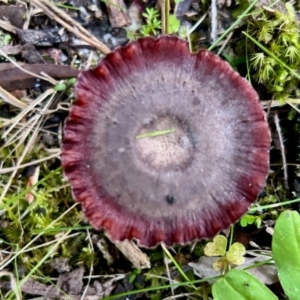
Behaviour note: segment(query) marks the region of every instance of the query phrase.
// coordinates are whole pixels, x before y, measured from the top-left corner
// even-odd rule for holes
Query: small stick
[[[110,237],[108,233],[106,231],[106,235],[110,240],[121,252],[132,264],[134,268],[139,269],[150,268],[151,266],[149,257],[132,241],[127,240],[121,241],[113,241]]]
[[[173,280],[172,281],[170,270],[168,260],[168,256],[167,258],[166,253],[164,253],[164,261],[166,269],[166,272],[169,280],[169,284],[172,284]],[[174,300],[174,295],[175,297],[174,291],[174,287],[171,287],[172,298],[171,296],[170,299]]]
[[[233,31],[229,33],[226,39],[217,53],[217,55],[220,55],[224,49],[225,47],[229,42],[233,35]]]
[[[26,73],[33,76],[34,77],[39,78],[43,80],[47,81],[54,85],[58,82],[49,76],[46,77],[41,75],[36,74],[25,69],[17,62],[16,62],[8,56],[0,49],[0,55],[4,56],[6,59],[16,67],[25,73]]]
[[[162,13],[162,33],[164,34],[168,34],[169,24],[169,18],[170,4],[170,0],[164,0],[163,3],[161,11]]]
[[[37,7],[42,9],[45,14],[50,18],[61,24],[63,26],[69,31],[86,42],[93,47],[100,51],[104,54],[111,52],[109,48],[98,40],[98,39],[85,29],[77,22],[60,9],[53,4],[49,1],[39,0],[31,0],[30,2]]]
[[[283,168],[283,172],[285,187],[287,191],[289,190],[288,183],[288,176],[286,159],[285,152],[285,148],[282,135],[281,129],[279,121],[278,113],[275,113],[274,116],[274,120],[275,124],[279,139],[280,144],[280,148],[282,157]]]
[[[211,36],[211,41],[214,43],[216,41],[217,37],[217,2],[216,0],[212,0],[211,3]]]
[[[0,170],[0,174],[3,174],[11,172],[15,170],[15,169],[19,169],[34,165],[38,164],[40,163],[60,156],[61,152],[59,149],[56,153],[46,157],[39,159],[23,164],[21,164],[17,167],[13,166],[15,167],[1,168]]]

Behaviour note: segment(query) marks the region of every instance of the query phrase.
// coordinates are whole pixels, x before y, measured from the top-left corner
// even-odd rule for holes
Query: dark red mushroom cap
[[[142,38],[114,51],[106,56],[95,69],[80,73],[76,87],[76,100],[73,104],[64,131],[62,162],[65,173],[71,184],[75,199],[82,203],[83,209],[91,224],[97,229],[105,228],[113,240],[136,239],[144,246],[151,247],[162,241],[169,245],[176,243],[182,244],[198,239],[211,237],[237,220],[243,215],[265,185],[268,168],[270,135],[264,112],[256,93],[248,82],[242,78],[225,62],[211,52],[204,50],[192,55],[186,42],[176,37],[163,36],[159,38]]]

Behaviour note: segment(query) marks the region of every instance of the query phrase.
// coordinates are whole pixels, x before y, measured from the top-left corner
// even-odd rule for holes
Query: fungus
[[[191,55],[186,42],[176,37],[165,36],[158,38],[142,38],[116,50],[106,56],[95,69],[80,72],[76,86],[76,98],[65,126],[62,150],[62,163],[65,173],[71,184],[74,198],[80,202],[91,225],[97,229],[105,228],[113,240],[137,239],[142,246],[151,247],[162,241],[167,245],[182,244],[203,238],[209,238],[236,221],[246,212],[264,186],[268,172],[270,135],[264,112],[257,95],[249,83],[217,56],[205,49]]]

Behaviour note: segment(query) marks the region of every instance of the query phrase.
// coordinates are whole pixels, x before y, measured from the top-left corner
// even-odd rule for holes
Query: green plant
[[[131,26],[126,29],[127,33],[127,37],[131,40],[138,39],[136,38],[152,35],[158,35],[160,32],[162,28],[162,23],[159,12],[157,9],[153,8],[146,8],[145,12],[142,14],[145,19],[145,24],[140,27],[133,27]],[[176,16],[167,14],[169,15],[165,18],[168,18],[168,34],[178,33],[180,29],[180,22]]]
[[[140,37],[152,35],[157,35],[161,30],[162,26],[159,13],[157,9],[153,8],[146,8],[145,12],[142,14],[145,19],[146,24],[145,24],[141,26],[131,26],[127,28],[126,29],[128,39],[133,40],[134,40]]]
[[[93,249],[87,247],[83,247],[81,250],[80,254],[78,259],[79,263],[82,263],[89,268],[94,264],[96,264],[95,251],[94,253]]]
[[[228,267],[230,270],[232,265],[240,265],[244,263],[245,247],[240,243],[236,242],[229,246],[226,252],[228,242],[226,237],[222,235],[217,235],[212,242],[207,243],[204,249],[205,256],[220,256],[220,258],[216,260],[213,264],[213,268],[217,271],[223,270],[224,273]]]
[[[0,32],[0,47],[6,46],[10,43],[11,39],[11,36],[9,34],[5,34],[1,29]]]
[[[171,34],[179,32],[180,26],[180,22],[176,16],[174,15],[169,15],[168,33]]]
[[[59,83],[54,86],[54,90],[60,92],[64,91],[66,90],[68,86],[74,85],[76,81],[76,78],[71,78],[71,79],[60,81]]]
[[[1,230],[0,237],[1,242],[10,246],[15,253],[13,259],[27,270],[31,270],[33,266],[37,264],[45,257],[49,250],[47,245],[53,243],[56,233],[65,231],[63,227],[75,225],[80,221],[80,214],[78,210],[73,208],[69,214],[65,218],[66,205],[72,203],[70,191],[64,181],[61,168],[50,172],[47,168],[41,168],[43,179],[39,180],[36,184],[24,190],[9,191],[0,206],[1,210],[6,211],[2,221],[7,225]],[[26,199],[28,192],[32,194],[34,200],[30,205]],[[14,184],[23,185],[23,183],[15,181]],[[30,251],[23,251],[31,245]],[[68,245],[71,250],[74,243]],[[0,265],[0,270],[6,265]],[[38,239],[38,243],[34,241]],[[46,264],[43,268],[47,268]]]
[[[272,252],[274,260],[278,270],[278,275],[282,286],[286,294],[290,300],[295,300],[299,299],[300,265],[300,250],[299,246],[300,240],[300,215],[295,211],[288,210],[281,213],[276,223],[272,243]],[[256,278],[243,270],[232,269],[224,277],[216,281],[212,287],[212,293],[215,300],[227,299],[246,300],[255,300],[257,299],[272,300],[278,299],[276,295],[271,292],[267,287]]]
[[[251,15],[252,19],[249,24],[247,32],[257,43],[248,43],[249,62],[250,66],[254,73],[254,79],[259,83],[264,85],[267,89],[275,98],[283,103],[285,99],[291,96],[295,96],[299,82],[299,77],[295,75],[295,71],[299,69],[300,65],[300,45],[299,47],[300,35],[299,22],[297,18],[295,10],[291,3],[283,4],[280,2],[271,8],[261,8],[254,11]]]
[[[11,37],[10,35],[5,33],[1,30],[0,31],[0,48],[5,46],[9,45],[11,41]],[[3,60],[7,61],[6,60],[3,56],[0,55],[0,61]]]
[[[245,214],[241,219],[240,221],[240,225],[243,227],[247,227],[245,226],[254,224],[259,228],[261,227],[262,219],[262,217],[260,216],[254,216],[249,214]]]
[[[212,289],[212,293],[214,297],[214,300],[232,299],[241,300],[256,300],[260,299],[267,300],[274,300],[278,299],[275,295],[258,280],[253,276],[245,271],[241,270],[234,269],[229,272],[225,276],[214,283]]]
[[[159,14],[157,9],[153,8],[146,8],[146,11],[142,14],[145,18],[146,24],[142,26],[141,30],[141,34],[144,36],[153,35],[157,35],[159,30],[161,30],[161,21],[159,18]]]

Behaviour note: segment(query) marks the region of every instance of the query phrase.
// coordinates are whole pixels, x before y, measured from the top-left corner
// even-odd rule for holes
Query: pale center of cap
[[[135,149],[140,160],[148,166],[157,170],[167,169],[165,170],[176,169],[182,169],[188,166],[192,160],[194,144],[190,134],[188,126],[176,118],[168,116],[163,116],[148,122],[142,126],[138,131],[135,142]]]

